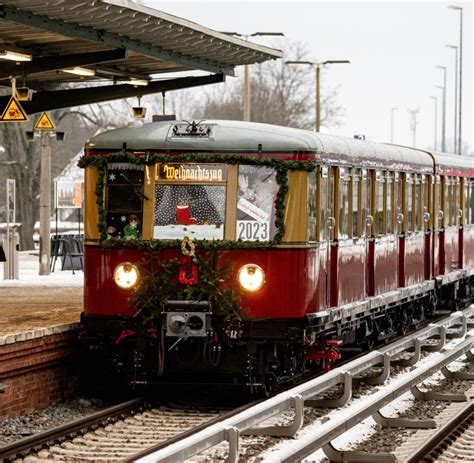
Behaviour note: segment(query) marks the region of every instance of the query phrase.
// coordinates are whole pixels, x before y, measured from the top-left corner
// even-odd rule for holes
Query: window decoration
[[[180,239],[168,239],[162,240],[156,239],[145,241],[138,239],[132,239],[126,240],[108,236],[104,201],[103,201],[107,167],[111,163],[128,163],[140,166],[171,163],[228,164],[235,164],[268,167],[274,169],[276,173],[277,192],[275,197],[274,212],[274,219],[275,235],[268,241],[238,241],[199,239],[194,240],[199,248],[207,249],[269,248],[279,244],[284,236],[284,208],[288,187],[288,178],[287,174],[289,170],[313,171],[316,167],[315,163],[304,161],[295,161],[249,156],[194,153],[172,156],[161,154],[151,154],[146,152],[141,156],[136,156],[128,151],[120,151],[109,155],[83,156],[78,163],[79,167],[96,166],[98,170],[98,180],[95,193],[99,214],[99,230],[102,247],[131,247],[150,251],[176,247],[180,246]],[[189,219],[193,218],[190,212]]]

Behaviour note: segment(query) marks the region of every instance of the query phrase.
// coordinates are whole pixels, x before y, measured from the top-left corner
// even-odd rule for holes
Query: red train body
[[[346,344],[369,344],[390,337],[432,314],[437,304],[456,306],[457,302],[471,298],[474,270],[474,165],[470,159],[259,124],[207,120],[201,127],[180,122],[159,123],[107,132],[89,141],[83,163],[86,168],[85,305],[83,319],[86,339],[90,347],[97,347],[136,383],[149,383],[165,378],[181,381],[186,377],[221,373],[249,384],[277,383],[325,360],[329,340],[339,340]],[[141,324],[131,297],[140,285],[124,289],[119,286],[114,272],[124,263],[137,264],[151,258],[161,262],[176,262],[181,276],[171,280],[152,320]],[[198,299],[171,300],[175,290],[198,287],[204,270],[191,259],[194,253],[209,260],[212,252],[214,269],[232,268],[222,285],[235,291],[241,314],[228,323],[207,300],[205,292]],[[250,263],[247,276],[262,271],[265,281],[259,290],[251,291],[242,286],[239,271]],[[267,186],[259,191],[268,197],[273,192],[271,206],[262,207],[247,184],[253,175]],[[184,238],[192,231],[208,234],[206,240],[192,239],[191,258]],[[184,178],[207,170],[206,181]],[[214,201],[212,207],[200,203],[203,194]],[[121,185],[114,185],[116,172],[127,180]],[[144,292],[142,297],[152,297],[160,303],[159,295]],[[201,199],[190,199],[189,194],[200,190]],[[125,206],[114,200],[114,193],[124,198]],[[138,180],[130,181],[134,169],[139,169]],[[164,176],[165,168],[174,174],[171,180]],[[201,218],[203,207],[212,219]],[[186,324],[194,314],[197,325]],[[123,191],[132,191],[131,200]],[[260,241],[250,234],[260,233]]]

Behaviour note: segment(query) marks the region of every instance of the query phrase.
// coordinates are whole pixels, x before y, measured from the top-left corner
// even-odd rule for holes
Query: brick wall
[[[15,416],[44,408],[50,404],[67,399],[75,395],[79,388],[79,381],[80,377],[78,335],[79,328],[77,324],[71,324],[0,337],[0,385],[4,387],[4,392],[0,394],[0,419]]]

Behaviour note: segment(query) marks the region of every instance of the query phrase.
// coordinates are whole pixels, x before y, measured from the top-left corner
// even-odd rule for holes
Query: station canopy
[[[282,57],[281,51],[256,44],[212,30],[187,20],[126,0],[12,0],[0,2],[0,86],[11,87],[11,78],[16,77],[16,87],[27,87],[33,90],[31,101],[22,102],[23,109],[30,114],[38,112],[135,96],[198,86],[224,81],[226,75],[234,75],[234,66],[259,63]],[[160,74],[191,70],[207,71],[211,74],[197,77],[159,78]],[[0,108],[5,105],[9,96],[0,97]]]

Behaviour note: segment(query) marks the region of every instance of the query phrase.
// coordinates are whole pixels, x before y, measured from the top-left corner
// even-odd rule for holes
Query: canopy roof
[[[238,65],[258,63],[268,60],[283,57],[280,51],[223,34],[184,19],[125,0],[8,0],[0,2],[0,54],[6,50],[30,54],[33,60],[17,64],[13,61],[0,60],[0,85],[10,86],[10,76],[18,77],[20,87],[24,79],[28,87],[41,91],[57,90],[67,84],[69,88],[91,82],[96,84],[105,82],[118,84],[131,78],[147,79],[151,83],[141,91],[142,95],[161,91],[160,86],[164,81],[153,82],[151,75],[178,71],[201,70],[217,74],[218,76],[207,76],[209,82],[202,78],[194,83],[200,85],[224,80],[224,75],[234,75],[234,67]],[[85,78],[67,73],[62,70],[77,66],[84,67],[95,71],[95,76]],[[193,81],[188,79],[175,84],[173,88],[193,87]],[[130,86],[123,87],[124,95],[117,98],[129,97]],[[46,108],[27,108],[27,112],[41,111]],[[94,100],[104,102],[95,95]],[[76,104],[80,104],[80,99],[76,98]]]

